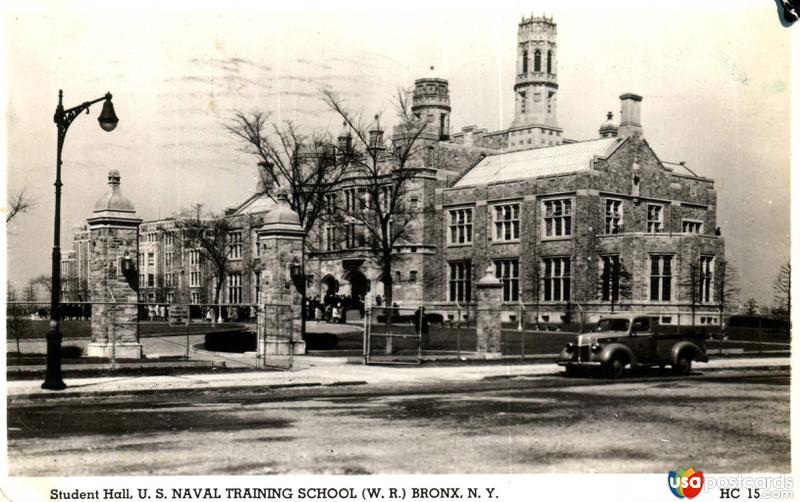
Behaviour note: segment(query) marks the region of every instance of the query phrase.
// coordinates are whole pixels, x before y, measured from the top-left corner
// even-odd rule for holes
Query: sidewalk
[[[347,362],[346,358],[326,358],[306,356],[295,356],[294,369],[290,371],[257,371],[126,377],[118,376],[87,378],[66,378],[68,388],[62,391],[48,391],[40,388],[41,381],[11,381],[6,383],[9,402],[20,400],[35,400],[59,397],[100,397],[127,394],[149,394],[165,392],[192,392],[223,389],[276,389],[292,387],[335,386],[382,384],[407,385],[458,382],[473,382],[489,378],[556,375],[562,372],[561,368],[551,362],[477,365],[425,366],[366,366]],[[740,358],[736,359],[713,359],[708,363],[699,363],[695,367],[699,372],[741,368],[789,368],[790,358]]]

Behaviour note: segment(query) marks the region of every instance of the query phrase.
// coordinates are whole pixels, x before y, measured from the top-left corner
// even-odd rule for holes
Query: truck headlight
[[[594,354],[595,353],[599,352],[602,348],[600,344],[594,343],[593,345],[592,343],[591,350]]]
[[[569,353],[573,352],[575,347],[575,345],[573,342],[569,342],[565,347],[565,350]]]

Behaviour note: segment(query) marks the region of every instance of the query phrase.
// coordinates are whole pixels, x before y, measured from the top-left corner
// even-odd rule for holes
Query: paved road
[[[35,401],[9,403],[9,475],[107,475],[315,473],[319,474],[412,473],[660,472],[683,465],[700,465],[708,472],[789,471],[789,369],[769,370],[725,370],[676,379],[655,372],[615,382],[550,376],[495,378],[480,381],[398,387],[377,385],[354,387],[271,390],[213,390],[184,397],[151,395],[64,399],[43,404]]]

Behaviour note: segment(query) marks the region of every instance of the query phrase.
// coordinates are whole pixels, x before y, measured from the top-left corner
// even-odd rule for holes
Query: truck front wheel
[[[609,378],[619,378],[623,375],[624,371],[627,361],[620,356],[613,356],[603,367],[605,375]]]

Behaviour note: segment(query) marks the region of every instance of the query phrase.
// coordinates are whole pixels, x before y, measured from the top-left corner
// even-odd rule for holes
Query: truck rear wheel
[[[692,361],[691,357],[685,354],[680,354],[676,362],[672,365],[673,370],[676,375],[689,375],[691,371]]]

